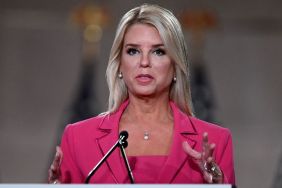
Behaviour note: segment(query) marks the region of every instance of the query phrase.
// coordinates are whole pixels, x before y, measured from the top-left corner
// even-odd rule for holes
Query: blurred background
[[[201,118],[228,128],[233,132],[237,184],[239,188],[244,187],[269,188],[282,187],[282,127],[281,123],[282,69],[282,0],[259,0],[239,1],[217,0],[164,0],[160,1],[124,0],[99,0],[95,1],[77,0],[24,0],[0,0],[0,167],[0,183],[47,183],[47,171],[55,151],[55,147],[60,141],[60,137],[66,124],[90,117],[106,110],[107,104],[108,90],[105,78],[105,72],[109,53],[118,21],[126,11],[145,2],[158,4],[173,11],[182,23],[189,49],[192,78],[192,89],[196,115]]]

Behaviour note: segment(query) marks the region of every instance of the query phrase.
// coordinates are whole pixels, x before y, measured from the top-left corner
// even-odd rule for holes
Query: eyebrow
[[[127,46],[134,47],[139,47],[140,45],[139,44],[129,43],[124,45],[126,46],[124,47],[129,47]],[[164,44],[162,43],[158,44],[156,44],[152,45],[153,48],[160,47],[164,47]]]

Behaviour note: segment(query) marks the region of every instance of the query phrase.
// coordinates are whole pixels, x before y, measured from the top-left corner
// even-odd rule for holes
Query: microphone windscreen
[[[127,141],[123,141],[122,144],[122,145],[125,149],[126,147],[127,149],[128,143]]]
[[[122,136],[124,141],[125,140],[128,138],[128,132],[124,130],[120,132],[119,137],[121,138]]]

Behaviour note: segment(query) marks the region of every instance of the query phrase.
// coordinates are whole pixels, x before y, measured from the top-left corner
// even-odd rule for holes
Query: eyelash
[[[159,48],[155,50],[154,49],[153,54],[156,54],[157,56],[161,56],[166,54],[165,50],[164,50],[160,48]],[[127,54],[132,55],[134,55],[140,52],[136,49],[134,48],[130,48],[126,50]]]
[[[127,48],[127,52],[126,50],[127,54],[132,55],[134,55],[139,52],[137,49],[133,48],[129,48],[128,50]]]
[[[156,49],[153,53],[159,56],[165,55],[166,54],[165,50],[158,48],[160,49]]]

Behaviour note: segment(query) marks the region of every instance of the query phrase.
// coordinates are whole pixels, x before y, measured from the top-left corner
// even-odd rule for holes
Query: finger
[[[213,143],[209,145],[209,150],[208,157],[212,157],[216,146],[214,143]]]
[[[199,151],[198,153],[197,151],[192,149],[191,147],[187,142],[183,142],[183,148],[186,153],[191,157],[198,166],[200,170],[204,173],[205,172],[204,165],[204,161],[202,161],[202,155]]]
[[[202,140],[203,144],[203,149],[205,149],[208,145],[208,134],[209,133],[205,132],[204,131]]]
[[[59,183],[58,178],[59,180],[60,174],[60,167],[62,160],[63,154],[61,149],[58,145],[56,148],[56,153],[53,161],[48,171],[48,182],[51,183]]]
[[[55,169],[59,167],[61,164],[63,155],[62,154],[61,148],[58,146],[56,148],[56,153],[53,161],[52,166],[54,166]]]
[[[50,166],[48,173],[49,171],[49,177],[52,179],[56,179],[59,175],[60,171],[59,167],[57,167],[53,165],[51,165],[51,168]]]
[[[213,164],[213,158],[212,157],[208,157],[207,161],[206,162],[206,166],[205,170],[208,172],[210,172],[210,170]]]
[[[50,168],[48,171],[48,183],[52,183],[58,179],[58,175],[55,174],[54,171],[53,172]]]
[[[223,179],[222,172],[220,168],[214,161],[212,157],[209,157],[207,160],[206,165],[205,172],[209,174],[212,177],[211,182],[214,183],[219,183],[223,181]],[[209,180],[208,178],[207,181]]]
[[[60,166],[63,158],[63,153],[60,146],[56,146],[56,152],[57,152],[59,157],[60,157],[59,164]]]
[[[204,165],[204,168],[206,172],[210,173],[211,172],[211,168],[213,167],[215,163],[213,159],[213,157],[208,157]]]
[[[48,180],[49,185],[50,184],[61,184],[60,180],[58,179],[60,178],[52,178],[54,179],[50,178]]]
[[[203,155],[202,154],[203,160],[207,160],[206,159],[208,155],[209,149],[208,137],[208,133],[206,132],[203,133],[202,143],[202,147]]]
[[[206,182],[211,184],[212,182],[213,184],[213,178],[211,174],[205,171],[203,173],[203,177]]]
[[[52,170],[49,170],[48,177],[48,183],[54,183],[55,181],[59,182],[60,175],[58,171],[53,172]]]
[[[61,183],[57,178],[56,180],[51,183],[53,184],[61,184]]]
[[[207,161],[208,158],[213,156],[213,153],[215,148],[215,144],[213,143],[211,144],[209,144],[207,149],[204,153],[203,151],[204,154],[202,155],[204,155],[203,160],[206,161]]]
[[[201,159],[201,153],[200,153],[193,149],[191,147],[188,143],[189,142],[183,142],[183,145],[182,143],[184,151],[190,156],[194,159],[198,160]]]

